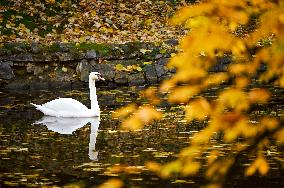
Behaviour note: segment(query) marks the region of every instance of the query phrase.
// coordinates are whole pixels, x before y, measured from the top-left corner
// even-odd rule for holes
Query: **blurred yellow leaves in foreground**
[[[149,123],[153,121],[154,120],[159,120],[162,116],[161,112],[157,111],[153,106],[147,105],[142,106],[138,108],[133,104],[131,104],[127,106],[127,107],[119,109],[115,112],[113,113],[113,117],[118,118],[116,117],[120,117],[123,118],[122,127],[123,129],[134,130],[141,129],[145,126],[144,125]]]
[[[263,156],[258,156],[256,160],[248,167],[245,173],[246,176],[250,176],[252,175],[258,170],[261,175],[265,175],[268,172],[269,168],[268,162],[267,162]]]
[[[122,117],[122,127],[131,130],[140,129],[154,120],[162,119],[162,113],[155,109],[162,100],[156,96],[166,96],[167,102],[176,105],[182,105],[184,110],[184,117],[190,127],[195,120],[204,122],[204,127],[190,138],[190,144],[180,152],[177,159],[166,164],[159,164],[155,162],[147,162],[146,167],[164,178],[174,175],[189,176],[196,174],[204,167],[207,179],[212,182],[211,187],[221,187],[228,177],[226,174],[239,163],[239,157],[243,151],[257,157],[245,172],[246,177],[258,172],[262,175],[268,174],[269,166],[264,155],[265,148],[269,145],[272,135],[279,143],[283,144],[284,131],[283,126],[283,114],[273,114],[255,113],[255,107],[269,102],[271,93],[259,83],[263,81],[284,88],[284,15],[284,5],[281,1],[257,0],[220,0],[208,0],[180,9],[171,20],[173,24],[183,24],[191,30],[181,41],[179,53],[174,55],[167,66],[176,70],[175,74],[169,79],[162,82],[159,89],[145,91],[144,95],[149,101],[151,105],[138,106],[131,104],[115,112],[114,117]],[[225,72],[210,72],[211,68],[219,64],[222,57],[230,57],[231,61],[225,68]],[[227,152],[222,152],[216,148],[212,149],[211,138],[220,137],[220,142],[227,144]],[[217,88],[220,88],[216,98],[210,98],[203,94]],[[199,159],[206,154],[207,161]],[[258,83],[256,88],[253,87],[252,82]]]
[[[123,186],[123,182],[121,180],[113,178],[114,179],[110,179],[98,187],[99,188],[121,188]]]

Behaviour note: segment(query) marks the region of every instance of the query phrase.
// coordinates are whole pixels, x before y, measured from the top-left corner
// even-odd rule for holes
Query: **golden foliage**
[[[186,119],[190,121],[194,119],[200,120],[204,120],[210,113],[211,112],[211,108],[210,104],[207,100],[203,98],[198,98],[200,99],[196,99],[190,102],[188,106],[187,105],[185,110],[186,114]]]
[[[130,104],[126,106],[117,110],[112,114],[114,118],[119,118],[117,117],[124,118],[136,110],[137,106],[134,104]]]
[[[157,88],[150,88],[146,89],[146,90],[142,92],[142,96],[143,96],[148,99],[151,104],[156,105],[160,103],[160,99],[159,98],[156,94],[157,90]]]
[[[268,98],[269,100],[270,95],[268,91],[264,89],[262,89],[256,88],[258,89],[254,89],[252,90],[248,93],[250,102],[255,103],[260,102],[258,103],[263,103],[267,102]]]
[[[154,120],[159,120],[162,116],[161,112],[157,111],[153,106],[147,105],[141,106],[140,108],[136,109],[136,106],[132,104],[124,108],[119,109],[115,112],[113,114],[114,117],[119,117],[123,118],[122,127],[122,128],[130,130],[135,130],[143,128],[144,125],[149,123]]]
[[[201,166],[201,163],[197,162],[194,162],[190,160],[187,162],[186,162],[181,170],[181,175],[184,176],[188,176],[196,174],[199,170]]]
[[[182,86],[175,88],[175,89],[169,96],[169,102],[178,103],[188,102],[189,98],[190,98],[199,93],[199,87],[195,86]]]
[[[279,142],[283,142],[284,132],[281,118],[284,114],[269,118],[265,115],[253,116],[252,112],[255,104],[267,103],[272,95],[264,88],[251,88],[251,80],[263,81],[284,88],[284,6],[281,1],[258,0],[205,0],[190,6],[180,9],[170,21],[174,24],[183,24],[191,30],[180,42],[179,52],[173,56],[167,66],[176,69],[176,73],[170,79],[163,81],[158,90],[168,96],[168,102],[184,105],[185,118],[189,123],[193,120],[204,121],[206,125],[190,139],[190,144],[180,152],[176,160],[164,165],[153,162],[148,163],[147,167],[163,177],[168,177],[174,175],[188,176],[198,173],[202,165],[206,166],[206,177],[213,182],[211,187],[219,187],[226,179],[226,174],[239,159],[237,158],[241,152],[245,151],[258,156],[245,172],[245,175],[250,176],[257,172],[263,175],[267,174],[269,165],[261,153],[269,143],[272,134]],[[149,106],[137,108],[133,115],[123,121],[122,126],[141,128],[147,123],[161,118],[162,114]],[[230,153],[219,152],[217,147],[209,151],[210,141],[215,135],[221,135],[221,140],[229,144]],[[218,63],[218,59],[229,55],[232,61],[225,72],[211,73],[210,69]],[[215,100],[198,96],[212,88],[220,85],[224,87]],[[159,105],[153,90],[145,91],[145,95],[153,105]],[[202,153],[208,153],[206,164],[199,160]],[[241,30],[252,24],[253,29]],[[263,65],[267,68],[263,72],[259,71]],[[253,18],[257,20],[255,24],[251,22]],[[240,139],[242,143],[235,143]]]
[[[267,162],[264,158],[263,156],[258,156],[255,160],[246,170],[245,174],[246,176],[250,176],[252,175],[258,170],[261,175],[265,175],[268,171],[269,170],[269,166]]]
[[[111,179],[107,181],[98,187],[99,188],[121,188],[123,186],[123,182],[121,180],[117,179],[113,179],[115,178]]]
[[[54,41],[69,42],[86,42],[109,43],[121,43],[138,41],[157,42],[164,41],[175,37],[181,35],[180,29],[167,24],[168,15],[173,13],[175,5],[167,0],[158,1],[148,0],[150,1],[133,0],[129,1],[125,0],[118,1],[114,0],[103,1],[89,0],[27,0],[23,1],[15,0],[1,0],[0,29],[1,34],[0,39],[1,43],[6,42],[14,42],[23,41],[21,42],[41,41],[46,44]]]
[[[226,107],[231,108],[233,108],[238,111],[245,110],[249,107],[247,94],[241,90],[239,89],[231,88],[220,93],[219,98],[219,105],[220,107],[225,109]]]

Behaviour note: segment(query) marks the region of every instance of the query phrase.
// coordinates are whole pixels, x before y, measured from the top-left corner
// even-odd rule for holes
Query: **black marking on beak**
[[[100,73],[98,76],[98,80],[103,80],[104,81],[105,80],[101,75]]]

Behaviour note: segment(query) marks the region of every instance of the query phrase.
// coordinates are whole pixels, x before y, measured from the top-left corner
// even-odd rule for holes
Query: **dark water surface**
[[[183,113],[180,106],[171,107],[166,104],[161,105],[161,110],[165,112],[165,116],[161,122],[146,126],[143,130],[132,132],[123,131],[119,130],[119,121],[111,118],[112,111],[125,104],[132,102],[145,103],[139,96],[139,91],[144,88],[118,88],[120,89],[99,88],[97,92],[102,113],[100,119],[96,118],[89,119],[83,118],[70,119],[58,118],[46,118],[42,119],[43,115],[32,107],[29,103],[41,104],[58,97],[71,97],[90,107],[89,91],[85,89],[68,91],[43,91],[19,93],[15,92],[7,93],[0,90],[0,187],[7,187],[14,186],[21,187],[62,186],[74,183],[83,187],[90,187],[98,185],[112,177],[118,177],[122,179],[127,187],[199,187],[201,182],[200,178],[177,179],[163,180],[147,170],[144,166],[145,162],[153,160],[160,162],[170,161],[175,158],[180,149],[188,145],[190,137],[201,128],[203,124],[189,125],[183,121]],[[284,180],[283,171],[279,169],[279,162],[270,159],[271,168],[270,179],[258,180],[254,181],[245,180],[241,183],[242,187],[284,187]],[[283,109],[282,90],[279,97],[274,97],[274,103],[268,113],[278,113]],[[280,146],[276,145],[270,148],[270,155],[284,158]],[[212,141],[215,146],[226,150],[227,146],[218,142],[218,135]],[[122,165],[129,173],[124,173],[119,166],[117,171],[109,169],[114,165]],[[210,91],[204,95],[215,97]],[[238,187],[236,181],[231,187]]]

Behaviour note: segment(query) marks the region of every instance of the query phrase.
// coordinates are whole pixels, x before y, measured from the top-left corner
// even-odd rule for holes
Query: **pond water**
[[[90,187],[98,185],[112,177],[118,177],[124,181],[126,187],[199,187],[202,180],[198,177],[183,179],[173,178],[165,181],[147,170],[144,166],[144,162],[151,161],[165,162],[173,160],[180,149],[188,145],[190,136],[202,128],[202,124],[191,124],[190,126],[183,121],[183,113],[180,106],[171,106],[163,103],[160,109],[165,112],[165,116],[161,122],[148,125],[142,130],[131,132],[119,130],[119,121],[111,118],[111,113],[116,109],[131,102],[145,103],[139,96],[139,91],[144,88],[134,87],[122,88],[117,89],[99,88],[97,92],[101,111],[101,118],[57,118],[45,117],[31,106],[30,102],[41,104],[57,97],[73,97],[90,107],[88,90],[84,89],[74,90],[26,92],[21,93],[0,91],[0,164],[0,187],[20,187],[63,186],[71,183],[83,187]],[[269,179],[260,183],[265,187],[284,187],[283,177],[283,171],[278,169],[279,164],[271,159],[272,173],[271,177],[276,178],[271,184]],[[280,97],[274,97],[273,112],[277,113],[284,107],[280,91]],[[272,155],[284,155],[279,153],[279,146],[275,145],[270,148]],[[222,147],[226,151],[226,145],[218,142],[218,135],[212,141],[216,147]],[[210,97],[215,97],[214,90],[204,94]]]

